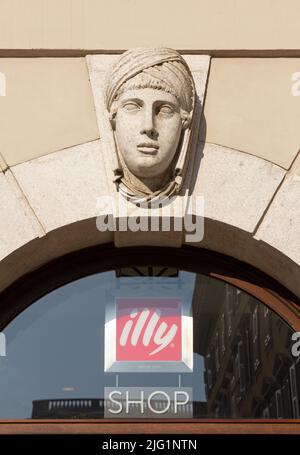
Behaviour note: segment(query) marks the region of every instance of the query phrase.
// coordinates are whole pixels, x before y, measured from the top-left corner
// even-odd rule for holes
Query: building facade
[[[111,5],[101,0],[16,1],[0,0],[0,318],[0,329],[6,337],[6,353],[0,357],[4,388],[0,432],[22,431],[24,420],[33,418],[32,432],[50,431],[46,419],[89,419],[89,404],[97,424],[80,423],[87,431],[105,432],[119,424],[105,414],[104,404],[111,387],[134,387],[145,392],[151,410],[151,381],[164,391],[168,409],[164,426],[176,432],[176,420],[193,419],[184,428],[197,432],[214,431],[207,421],[212,419],[226,431],[264,431],[278,419],[282,420],[280,432],[299,432],[300,368],[293,334],[300,332],[300,241],[300,129],[300,56],[297,19],[300,7],[297,1],[268,1],[226,2],[201,0],[153,2],[121,0]],[[110,68],[128,48],[162,48],[177,49],[190,69],[197,93],[194,134],[195,147],[188,164],[188,193],[192,206],[188,220],[173,213],[169,217],[172,228],[163,229],[159,212],[154,215],[158,229],[141,229],[141,214],[133,206],[125,216],[109,204],[119,195],[112,177],[112,145],[104,102],[106,78]],[[118,345],[113,347],[114,359],[106,352],[115,335],[106,334],[107,312],[97,313],[96,298],[116,302],[115,312],[124,310],[124,299],[175,300],[169,307],[161,306],[159,314],[175,310],[175,301],[181,306],[182,340],[181,365],[174,353],[160,362],[174,360],[174,370],[159,371],[158,364],[152,363],[153,375],[149,380],[142,355],[125,360],[142,364],[144,369],[136,383],[133,370],[123,372],[124,364],[118,367]],[[26,393],[19,389],[17,374],[26,375],[28,364],[36,373],[47,355],[52,369],[60,371],[65,383],[76,377],[85,384],[71,349],[61,359],[54,342],[39,345],[43,331],[51,324],[57,329],[57,340],[71,339],[72,329],[68,322],[88,321],[83,332],[86,341],[97,317],[104,351],[97,354],[101,371],[92,372],[101,385],[101,393],[90,384],[84,387],[52,381],[46,392],[42,387],[42,375],[28,376]],[[181,417],[176,416],[176,398],[169,401],[169,394],[180,390],[193,398],[181,405]],[[92,303],[90,308],[68,309],[67,302],[81,295]],[[32,360],[22,363],[18,345],[32,346]],[[137,425],[149,432],[159,430],[161,423],[154,420],[151,428],[133,413]],[[65,309],[49,310],[46,299],[65,302]],[[163,407],[157,398],[153,407],[163,417]],[[51,431],[64,432],[67,428],[57,422]],[[98,297],[88,294],[88,286],[98,288]],[[197,200],[205,201],[201,215],[197,210]],[[113,228],[124,220],[126,229]],[[96,343],[84,344],[90,353]],[[99,283],[88,281],[99,273]],[[176,219],[181,222],[181,229],[174,228]],[[119,406],[124,409],[123,394]],[[134,228],[127,222],[134,218]],[[66,294],[59,294],[61,286]]]

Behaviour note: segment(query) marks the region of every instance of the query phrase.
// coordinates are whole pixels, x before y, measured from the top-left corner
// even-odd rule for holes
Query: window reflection
[[[37,418],[41,419],[78,418],[255,418],[299,418],[299,387],[300,363],[291,353],[291,328],[266,306],[244,292],[224,282],[202,275],[170,268],[149,266],[128,268],[89,276],[64,286],[48,294],[33,304],[11,322],[5,330],[7,356],[0,358],[0,419]],[[141,368],[136,371],[105,371],[105,352],[114,349],[114,340],[105,336],[105,324],[107,320],[107,307],[114,304],[117,298],[128,299],[128,295],[144,301],[170,301],[176,299],[189,309],[192,326],[192,370],[172,370],[167,360],[161,361],[161,370]],[[151,337],[142,332],[138,336],[129,338],[150,343]],[[162,339],[169,321],[165,318],[165,331],[158,334],[156,340]],[[183,325],[183,341],[188,338]],[[159,326],[154,324],[153,337]]]
[[[245,293],[229,285],[198,276],[198,280],[208,281],[214,289],[214,295],[217,288],[223,297],[219,294],[219,298],[209,297],[207,291],[207,306],[211,305],[211,309],[204,318],[202,311],[200,316],[209,324],[208,334],[204,342],[202,336],[198,351],[205,355],[205,376],[207,403],[207,412],[209,417],[228,418],[299,418],[298,404],[300,365],[297,358],[293,357],[291,353],[291,339],[292,331],[278,316],[264,305]]]

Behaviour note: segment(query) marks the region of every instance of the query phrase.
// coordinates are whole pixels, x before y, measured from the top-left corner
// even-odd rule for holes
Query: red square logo
[[[182,302],[178,299],[117,299],[116,304],[116,334],[117,338],[116,349],[116,361],[182,361]]]

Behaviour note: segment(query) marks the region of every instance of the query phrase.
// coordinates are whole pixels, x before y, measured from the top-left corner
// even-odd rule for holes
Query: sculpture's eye
[[[132,111],[140,109],[140,107],[138,103],[132,101],[124,103],[122,107],[127,111]]]
[[[174,108],[173,110],[172,106],[168,105],[161,105],[158,110],[159,113],[170,115],[174,113]]]

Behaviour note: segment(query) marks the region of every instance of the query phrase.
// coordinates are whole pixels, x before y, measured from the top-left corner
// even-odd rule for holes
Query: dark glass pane
[[[221,281],[197,274],[164,267],[134,267],[89,276],[64,286],[50,293],[33,304],[11,322],[4,331],[6,346],[6,356],[0,356],[0,419],[45,418],[209,418],[299,418],[299,384],[300,364],[290,351],[293,345],[291,328],[267,307],[247,294]]]

